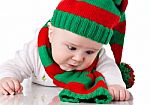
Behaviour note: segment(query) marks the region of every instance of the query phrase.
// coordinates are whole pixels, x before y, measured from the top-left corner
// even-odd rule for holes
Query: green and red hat
[[[56,8],[54,12],[51,20],[50,20],[52,25],[58,28],[64,29],[72,32],[78,35],[88,38],[92,40],[103,44],[107,44],[109,43],[115,59],[115,61],[121,70],[122,73],[127,72],[129,72],[126,74],[122,74],[127,76],[124,76],[129,78],[124,78],[128,88],[132,86],[134,82],[134,79],[133,70],[128,64],[122,63],[121,62],[125,33],[126,27],[126,23],[125,12],[128,2],[128,0],[61,0],[61,1]]]
[[[134,84],[134,79],[133,70],[129,65],[125,63],[121,63],[122,54],[125,34],[126,26],[125,12],[128,2],[128,0],[61,0],[61,1],[58,5],[54,11],[52,18],[46,23],[40,31],[38,39],[39,54],[42,62],[48,75],[52,78],[55,84],[61,87],[65,88],[65,90],[60,93],[61,100],[66,101],[75,102],[88,100],[94,99],[92,98],[95,97],[96,103],[107,103],[111,101],[110,95],[109,94],[107,90],[106,92],[107,87],[105,83],[105,79],[101,79],[103,77],[99,72],[95,71],[95,67],[89,70],[91,71],[86,72],[86,70],[82,72],[81,71],[79,72],[75,71],[65,72],[58,67],[53,61],[51,57],[51,49],[48,38],[48,22],[52,22],[50,23],[55,27],[67,30],[81,36],[103,44],[107,44],[109,43],[115,59],[115,61],[118,66],[119,67],[122,74],[123,79],[126,84],[126,87],[129,88]],[[79,86],[78,89],[74,88],[79,82],[81,84],[79,89]],[[96,97],[100,94],[106,97]],[[89,86],[88,88],[84,89],[80,87]],[[88,81],[84,78],[90,78],[88,77],[92,78]],[[82,91],[87,89],[90,94],[87,94],[87,91]],[[92,86],[97,86],[96,88],[90,87]],[[104,85],[101,84],[102,80],[104,83]],[[72,84],[73,83],[74,85],[69,85],[70,83]],[[99,79],[100,77],[100,81],[95,79]],[[69,78],[68,80],[69,76],[71,76],[70,79]],[[98,90],[100,89],[102,85],[102,89]],[[85,93],[83,94],[81,96],[81,93]],[[91,83],[93,84],[95,85],[91,85]],[[85,79],[85,81],[82,80]]]

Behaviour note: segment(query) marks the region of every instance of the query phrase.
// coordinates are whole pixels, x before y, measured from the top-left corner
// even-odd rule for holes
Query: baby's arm
[[[98,71],[103,74],[103,75],[108,86],[108,89],[113,98],[113,100],[128,100],[130,97],[130,95],[122,78],[121,72],[120,71],[118,67],[114,61],[115,60],[113,60],[107,56],[104,48],[102,48],[100,53],[99,58],[100,59],[97,66],[97,71]]]
[[[21,92],[22,90],[22,86],[19,84],[26,78],[27,78],[31,77],[32,73],[32,72],[34,69],[34,67],[37,61],[37,56],[35,52],[37,52],[37,48],[36,45],[37,45],[35,41],[32,41],[24,45],[23,50],[17,51],[17,52],[14,59],[9,60],[0,66],[0,93],[5,94],[15,94],[12,92]]]

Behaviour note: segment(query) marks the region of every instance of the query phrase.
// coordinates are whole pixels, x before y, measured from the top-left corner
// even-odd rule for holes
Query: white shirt
[[[4,77],[14,77],[18,79],[21,83],[24,79],[31,77],[33,82],[36,83],[47,86],[55,86],[53,83],[52,79],[47,75],[39,57],[38,51],[37,40],[38,39],[35,39],[24,45],[23,49],[16,52],[15,58],[9,60],[0,66],[0,79]],[[103,74],[103,75],[108,86],[111,85],[117,84],[122,86],[125,87],[125,83],[123,81],[121,73],[118,67],[115,62],[106,55],[105,50],[103,47],[100,52],[99,59],[96,70]]]

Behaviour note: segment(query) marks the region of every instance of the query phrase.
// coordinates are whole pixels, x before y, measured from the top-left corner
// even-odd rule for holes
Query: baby
[[[122,49],[124,37],[125,25],[125,16],[124,12],[127,4],[127,0],[106,0],[102,1],[96,0],[62,0],[58,5],[54,13],[52,18],[43,26],[44,31],[48,36],[48,40],[50,44],[49,48],[52,48],[45,52],[49,54],[57,65],[63,70],[67,72],[69,71],[76,70],[80,71],[88,68],[94,61],[98,54],[98,62],[96,67],[96,71],[102,73],[104,77],[107,84],[109,93],[112,95],[113,100],[128,100],[130,97],[129,91],[127,90],[121,74],[120,70],[118,66],[116,66],[120,64],[122,53]],[[15,58],[8,61],[0,66],[0,93],[6,95],[10,94],[13,95],[16,93],[21,93],[23,89],[20,83],[25,79],[31,77],[33,82],[46,86],[56,86],[45,70],[46,65],[52,63],[45,60],[46,59],[51,59],[44,53],[40,54],[40,51],[42,48],[39,49],[42,41],[40,40],[45,40],[42,35],[42,38],[40,38],[41,33],[40,32],[38,38],[26,44],[23,49],[17,52]],[[115,62],[110,58],[106,54],[104,47],[103,49],[103,44],[108,44],[106,43],[110,43],[114,56]]]

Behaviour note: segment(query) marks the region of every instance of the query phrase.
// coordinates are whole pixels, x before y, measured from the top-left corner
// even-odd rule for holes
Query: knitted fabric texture
[[[119,68],[122,74],[123,79],[126,84],[126,87],[129,88],[134,84],[134,78],[133,69],[129,65],[125,63],[121,63],[122,54],[126,27],[126,23],[125,12],[128,2],[128,0],[62,0],[58,5],[54,11],[52,18],[47,22],[51,22],[52,26],[62,29],[64,29],[86,38],[90,39],[99,43],[105,44],[109,43],[115,59],[115,61]],[[38,45],[39,47],[39,54],[42,62],[48,75],[53,79],[54,83],[64,89],[60,94],[60,99],[63,101],[77,102],[93,100],[97,103],[108,103],[111,99],[104,81],[103,76],[99,73],[95,71],[95,65],[91,70],[77,71],[65,72],[59,68],[59,67],[53,60],[51,54],[51,50],[48,38],[48,28],[46,23],[39,33]],[[83,81],[83,77],[87,79],[87,81]],[[77,89],[73,89],[77,87],[81,87]],[[75,79],[79,77],[81,79]],[[64,78],[69,78],[67,80]]]
[[[59,96],[61,101],[68,102],[72,102],[76,103],[81,102],[88,102],[103,103],[107,103],[111,102],[112,98],[110,94],[107,89],[108,89],[105,82],[104,78],[102,74],[96,71],[96,67],[98,59],[98,55],[97,57],[90,67],[84,70],[80,71],[75,70],[71,71],[65,71],[60,68],[54,61],[51,54],[51,49],[48,37],[48,29],[47,27],[43,27],[40,32],[38,38],[38,48],[41,61],[44,66],[46,73],[47,71],[48,76],[52,78],[53,79],[53,83],[58,86],[64,88],[60,93]]]
[[[58,5],[53,14],[53,16],[51,20],[52,25],[58,28],[65,29],[72,32],[82,36],[93,40],[104,44],[106,44],[111,41],[110,40],[113,34],[113,27],[117,25],[119,23],[121,14],[119,9],[116,6],[113,0],[62,0]]]
[[[54,11],[52,18],[50,20],[52,25],[58,28],[64,29],[72,32],[84,37],[100,43],[105,44],[109,43],[115,59],[115,61],[119,68],[121,69],[123,67],[119,67],[122,65],[121,61],[125,35],[126,25],[126,21],[125,12],[128,2],[128,0],[62,0],[58,5]],[[133,69],[129,66],[124,66],[123,70],[120,71],[124,71],[128,69],[129,72],[121,72],[124,73],[128,73],[126,74],[122,74],[124,75],[128,75],[128,81],[124,76],[123,79],[128,87],[128,88],[133,86],[134,82],[134,78]]]

